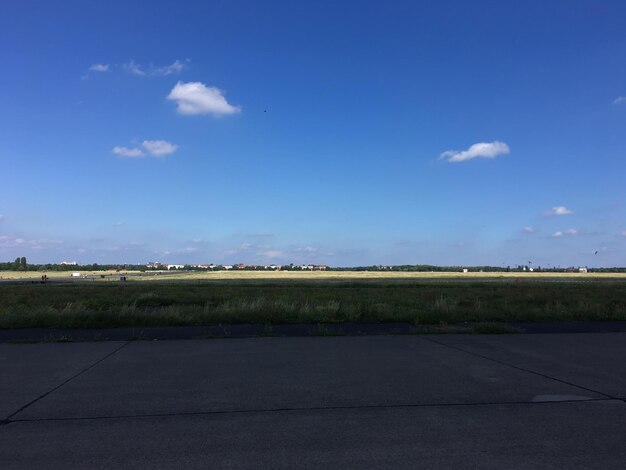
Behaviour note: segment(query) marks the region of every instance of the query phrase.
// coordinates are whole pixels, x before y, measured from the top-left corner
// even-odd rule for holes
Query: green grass
[[[59,328],[83,328],[254,323],[259,324],[358,322],[364,323],[409,322],[416,324],[451,324],[467,321],[484,323],[486,330],[498,323],[516,321],[617,320],[626,320],[626,281],[617,279],[578,280],[554,278],[548,280],[488,279],[440,279],[305,280],[299,279],[267,280],[213,280],[110,283],[62,283],[14,285],[0,285],[0,328],[48,327]],[[267,335],[274,334],[269,325]]]

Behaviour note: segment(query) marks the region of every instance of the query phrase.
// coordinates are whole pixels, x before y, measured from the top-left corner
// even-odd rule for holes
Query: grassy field
[[[409,322],[415,324],[448,324],[466,321],[479,322],[593,320],[626,320],[626,275],[599,276],[591,274],[551,275],[520,273],[505,276],[492,273],[395,273],[365,272],[352,273],[330,272],[269,273],[265,272],[227,272],[135,277],[124,283],[100,278],[43,284],[0,284],[0,328],[46,327],[69,328],[246,323],[274,324],[287,323],[354,322],[374,323],[387,322]]]
[[[241,271],[164,272],[114,271],[83,271],[47,272],[48,277],[53,280],[72,280],[71,273],[76,272],[93,280],[103,282],[112,281],[119,282],[119,275],[129,274],[129,281],[158,281],[177,280],[190,281],[215,280],[354,280],[441,279],[457,279],[462,280],[485,279],[522,279],[535,280],[539,279],[572,280],[621,279],[626,281],[626,273],[563,273],[541,272],[471,272],[467,273],[455,272],[403,272],[381,271]],[[43,273],[35,271],[0,271],[0,280],[39,280]]]

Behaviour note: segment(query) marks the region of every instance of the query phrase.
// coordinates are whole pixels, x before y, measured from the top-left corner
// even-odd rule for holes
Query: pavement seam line
[[[23,411],[35,403],[44,398],[68,383],[96,366],[108,358],[112,356],[130,343],[130,341],[126,341],[126,342],[92,364],[81,370],[64,381],[43,394],[27,403],[11,414],[6,417],[5,421],[11,422],[13,421],[11,418]]]
[[[382,405],[359,405],[308,407],[255,409],[225,410],[193,411],[188,412],[154,413],[123,415],[101,416],[65,417],[55,418],[29,418],[10,420],[5,424],[16,423],[49,422],[64,421],[101,420],[168,417],[203,416],[237,414],[271,413],[292,412],[324,411],[393,409],[412,408],[431,408],[497,406],[542,405],[599,402],[614,401],[621,402],[623,401],[610,398],[593,398],[589,399],[581,399],[532,402],[534,401],[504,402],[449,403],[441,403]]]
[[[590,392],[598,394],[613,400],[625,401],[622,398],[616,397],[606,393],[596,390],[545,374],[529,369],[511,364],[501,360],[492,358],[475,352],[464,349],[460,347],[440,342],[430,338],[424,338],[424,340],[471,355],[509,367],[545,378]]]

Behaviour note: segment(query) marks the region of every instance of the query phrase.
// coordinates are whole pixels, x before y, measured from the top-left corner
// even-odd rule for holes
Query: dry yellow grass
[[[48,278],[56,280],[71,280],[73,272],[103,281],[112,280],[118,281],[119,275],[129,274],[128,281],[183,280],[279,280],[283,279],[306,280],[359,280],[378,279],[383,280],[406,279],[504,279],[510,278],[529,279],[570,279],[574,280],[591,279],[626,279],[626,273],[563,273],[529,272],[418,272],[362,271],[242,271],[186,272],[182,273],[168,272],[158,275],[154,272],[108,271],[85,271],[47,272]],[[0,280],[37,280],[41,278],[42,272],[0,271]],[[100,279],[100,275],[105,275],[105,279]]]
[[[373,271],[315,271],[311,272],[295,271],[220,271],[216,272],[201,272],[168,274],[167,279],[191,280],[214,279],[226,279],[230,280],[245,279],[367,279],[423,279],[456,278],[460,279],[473,278],[526,278],[530,279],[537,278],[582,278],[586,279],[593,278],[617,278],[626,279],[626,273],[552,273],[518,272],[507,273],[471,272],[466,273],[454,272],[395,272]],[[142,279],[153,279],[153,277],[146,277]]]
[[[94,276],[107,275],[116,275],[128,273],[132,271],[117,272],[114,270],[107,270],[105,271],[47,271],[43,272],[35,271],[0,271],[0,280],[39,280],[44,273],[48,276],[49,279],[72,279],[72,273],[77,272],[83,275]]]

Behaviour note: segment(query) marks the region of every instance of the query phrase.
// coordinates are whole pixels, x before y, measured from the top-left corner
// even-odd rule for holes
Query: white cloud
[[[533,227],[531,226],[527,226],[523,228],[523,231],[526,233],[533,233],[537,230]]]
[[[111,150],[115,154],[127,158],[134,158],[143,157],[144,155],[143,151],[138,148],[130,148],[122,146],[116,146]]]
[[[186,83],[178,82],[166,98],[176,102],[178,113],[183,115],[210,114],[217,116],[235,114],[241,111],[240,107],[229,104],[219,89],[214,87],[208,87],[200,82],[190,82]]]
[[[110,67],[109,64],[94,64],[89,67],[89,71],[94,72],[106,72],[110,71]]]
[[[44,238],[40,239],[33,239],[15,238],[8,236],[0,236],[0,248],[13,248],[36,249],[42,249],[46,248],[51,249],[57,248],[64,243],[62,240],[53,240]]]
[[[178,148],[178,146],[164,140],[145,140],[141,143],[147,153],[152,156],[159,157],[165,156],[174,153]]]
[[[146,156],[161,157],[174,153],[178,149],[177,145],[164,140],[144,140],[141,145],[143,149],[137,147],[131,148],[120,146],[115,146],[112,150],[113,153],[126,158],[142,158]]]
[[[135,63],[132,59],[127,63],[123,64],[122,67],[123,68],[128,72],[134,75],[141,76],[145,76],[146,74],[145,70],[142,69],[140,65]]]
[[[152,75],[158,75],[167,76],[173,74],[179,73],[187,66],[179,60],[177,60],[171,64],[166,66],[160,67],[154,69]]]
[[[615,105],[619,105],[626,104],[626,96],[618,96],[612,103]]]
[[[0,221],[4,220],[5,219],[5,215],[1,214],[0,215]]]
[[[510,153],[510,148],[506,143],[496,141],[489,143],[475,143],[466,150],[462,151],[449,150],[440,154],[439,159],[447,159],[447,161],[452,163],[470,160],[476,158],[487,158],[491,159],[501,155]]]
[[[545,216],[558,216],[569,215],[573,214],[573,211],[564,206],[554,206],[549,210],[544,213]]]
[[[310,246],[305,246],[303,247],[297,248],[293,250],[294,252],[299,253],[303,252],[306,253],[314,253],[318,251],[317,248]]]
[[[130,61],[122,65],[122,68],[127,72],[133,75],[140,76],[167,76],[180,73],[186,66],[185,62],[183,62],[177,59],[171,64],[164,66],[142,66],[131,59]]]
[[[578,233],[579,232],[575,229],[571,228],[564,231],[559,231],[555,232],[550,236],[557,238],[558,238],[569,235],[577,235]]]
[[[282,251],[274,250],[268,250],[260,252],[259,251],[258,255],[268,258],[274,259],[275,258],[281,258],[285,255]]]

